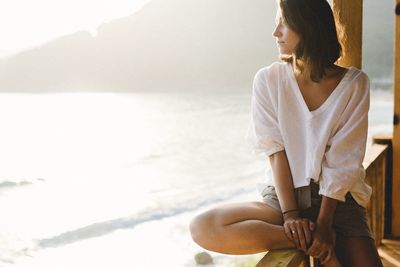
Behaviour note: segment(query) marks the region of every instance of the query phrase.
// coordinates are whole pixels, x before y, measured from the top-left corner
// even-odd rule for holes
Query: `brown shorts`
[[[358,204],[351,195],[349,192],[346,196],[346,201],[344,202],[339,201],[336,208],[334,218],[333,226],[337,234],[346,237],[368,237],[373,238],[366,217],[366,209]],[[305,209],[300,211],[300,217],[307,218],[315,222],[317,218],[321,203],[322,197],[318,194],[319,188],[318,184],[311,183],[311,208]],[[262,192],[263,202],[264,202],[281,213],[281,210],[274,186],[269,186]]]

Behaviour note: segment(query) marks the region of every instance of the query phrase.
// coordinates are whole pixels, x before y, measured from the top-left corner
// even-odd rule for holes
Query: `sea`
[[[136,93],[70,93],[28,94],[0,93],[0,267],[74,267],[78,266],[154,267],[158,266],[185,267],[196,266],[194,255],[205,250],[192,241],[189,230],[190,220],[199,213],[225,203],[260,200],[255,184],[263,180],[265,171],[269,166],[265,156],[252,154],[244,139],[250,117],[251,91],[219,92],[202,92]],[[371,93],[368,146],[373,134],[392,134],[393,95],[391,91],[375,89]],[[214,266],[237,266],[238,256],[209,252],[214,257]]]

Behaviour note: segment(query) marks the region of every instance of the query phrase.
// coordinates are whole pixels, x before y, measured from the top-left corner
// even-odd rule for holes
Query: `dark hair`
[[[295,51],[296,59],[300,59],[306,62],[311,68],[310,73],[310,77],[314,82],[318,82],[325,74],[325,68],[333,66],[342,53],[342,48],[339,42],[334,18],[332,10],[329,4],[326,0],[278,0],[282,15],[282,17],[290,28],[300,36],[300,41]],[[287,62],[293,62],[293,56],[281,56],[281,59]]]

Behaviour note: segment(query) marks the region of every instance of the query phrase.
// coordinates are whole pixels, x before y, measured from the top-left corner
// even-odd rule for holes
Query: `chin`
[[[279,49],[279,54],[283,56],[292,56],[294,53],[294,51],[286,49]]]
[[[279,54],[282,56],[287,56],[285,57],[290,56],[293,54],[282,51],[279,51]]]

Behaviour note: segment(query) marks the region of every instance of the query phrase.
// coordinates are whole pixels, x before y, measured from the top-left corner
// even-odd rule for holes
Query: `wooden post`
[[[333,0],[333,10],[338,30],[339,37],[342,45],[343,50],[343,54],[341,58],[337,62],[339,66],[348,67],[353,66],[361,69],[362,63],[362,28],[363,0]]]
[[[393,137],[393,165],[392,202],[392,235],[395,237],[400,237],[400,126],[399,122],[400,118],[400,0],[396,0],[396,7],[395,14],[396,12],[395,33],[395,38],[394,65],[394,104]]]

